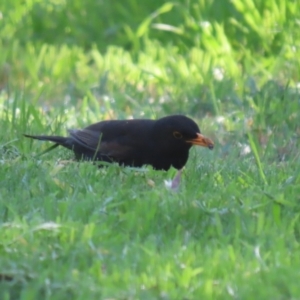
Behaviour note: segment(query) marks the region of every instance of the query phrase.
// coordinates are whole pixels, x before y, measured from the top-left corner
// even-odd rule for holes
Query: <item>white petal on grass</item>
[[[177,34],[181,34],[180,35],[184,33],[183,29],[167,24],[159,23],[154,23],[156,24],[152,24],[151,27],[159,30],[172,32]]]
[[[238,143],[238,145],[240,149],[240,155],[243,156],[247,155],[247,154],[251,153],[251,148],[248,144],[244,144]]]
[[[235,293],[233,288],[229,285],[227,285],[227,290],[229,294],[229,295],[234,296],[235,296]]]
[[[35,231],[42,230],[56,230],[60,228],[61,226],[61,225],[54,222],[46,222],[44,223],[43,223],[39,225],[34,228]]]
[[[254,249],[254,254],[256,258],[260,263],[260,264],[264,265],[265,264],[264,261],[261,256],[260,251],[260,247],[258,246],[257,245]]]
[[[207,28],[211,26],[211,23],[207,21],[206,21],[199,22],[199,25],[204,28]]]
[[[225,121],[225,117],[221,116],[219,116],[216,118],[216,122],[219,123],[224,123]]]
[[[166,180],[164,181],[166,188],[171,190],[173,191],[177,191],[179,187],[181,179],[181,177],[182,169],[178,171],[173,180]]]
[[[221,81],[224,79],[224,70],[220,68],[214,68],[213,71],[213,75],[216,80]]]

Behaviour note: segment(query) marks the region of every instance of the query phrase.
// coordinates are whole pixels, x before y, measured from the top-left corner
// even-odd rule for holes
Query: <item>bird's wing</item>
[[[75,142],[84,147],[91,150],[95,151],[99,146],[101,141],[101,137],[102,137],[101,133],[99,132],[94,131],[85,129],[79,130],[75,130],[69,130],[70,135],[74,140]]]
[[[116,139],[108,140],[103,136],[101,132],[91,130],[87,129],[80,130],[69,130],[70,135],[74,140],[78,144],[85,148],[93,151],[105,156],[111,157],[113,160],[118,161],[125,159],[131,152],[132,148],[127,145],[123,145]]]

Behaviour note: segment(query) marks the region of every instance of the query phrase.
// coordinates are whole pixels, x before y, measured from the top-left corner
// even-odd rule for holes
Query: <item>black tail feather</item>
[[[46,141],[54,142],[55,144],[47,148],[47,149],[36,155],[36,157],[38,157],[54,149],[60,145],[67,148],[71,149],[71,147],[68,143],[70,138],[58,136],[51,136],[41,135],[35,136],[37,135],[32,135],[24,134],[24,136],[30,138],[39,140]]]
[[[24,134],[24,136],[30,138],[45,141],[50,141],[60,145],[65,145],[65,144],[68,140],[68,138],[59,136],[55,136],[37,135],[32,135]]]

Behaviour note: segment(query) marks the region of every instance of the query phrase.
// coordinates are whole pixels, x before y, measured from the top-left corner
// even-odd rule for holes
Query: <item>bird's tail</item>
[[[59,136],[55,136],[37,135],[32,135],[24,134],[24,136],[30,138],[45,141],[50,141],[60,145],[64,145],[67,142],[68,138]]]
[[[54,149],[60,145],[66,147],[67,141],[68,143],[68,138],[59,136],[55,136],[37,135],[32,135],[24,134],[24,136],[30,138],[45,141],[50,141],[56,143],[37,155],[38,156],[42,155]]]

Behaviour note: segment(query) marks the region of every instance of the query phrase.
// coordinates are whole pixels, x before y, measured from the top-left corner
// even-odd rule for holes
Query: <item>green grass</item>
[[[8,1],[3,4],[0,39],[0,299],[191,299],[299,299],[300,239],[300,125],[299,79],[300,67],[299,4],[295,1],[256,0],[250,1],[205,1],[199,0],[171,2],[152,1],[144,5],[134,0],[117,2],[24,1],[17,6]],[[67,128],[80,128],[100,120],[116,118],[156,118],[173,113],[183,113],[193,118],[199,125],[203,133],[215,141],[215,150],[192,148],[178,192],[172,192],[165,187],[164,181],[174,177],[177,170],[155,171],[148,166],[138,169],[113,165],[100,169],[88,162],[75,162],[70,151],[59,148],[43,156],[36,156],[50,144],[24,138],[23,133],[66,134]]]

